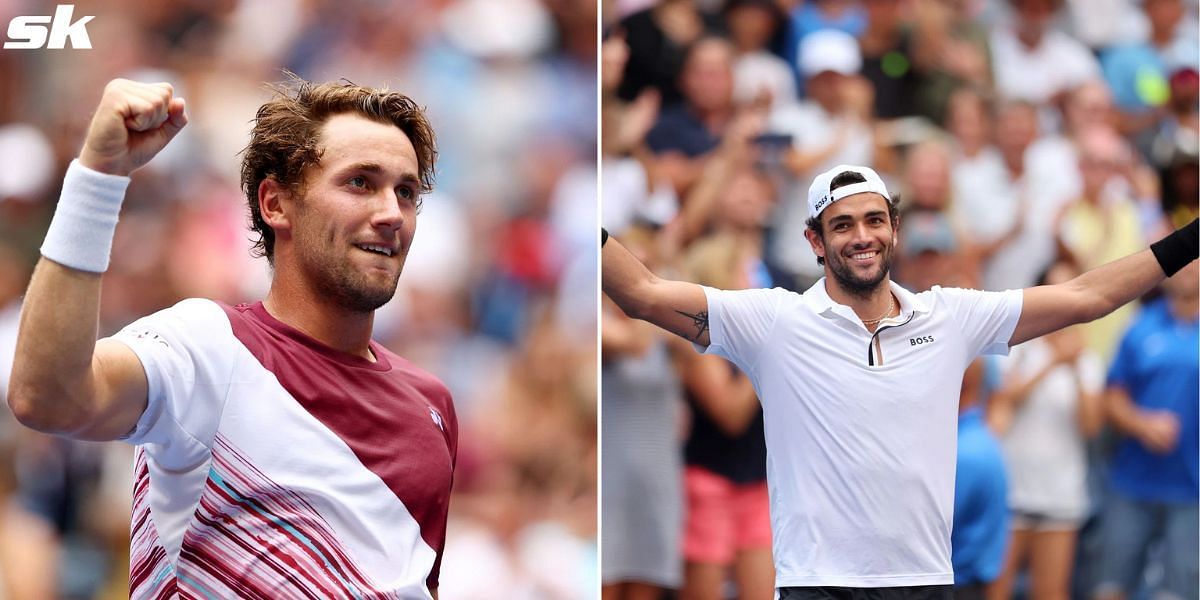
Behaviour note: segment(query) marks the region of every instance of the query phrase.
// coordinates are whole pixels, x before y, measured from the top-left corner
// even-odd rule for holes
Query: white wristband
[[[89,272],[102,273],[108,268],[113,238],[125,192],[130,182],[130,177],[101,173],[84,166],[76,159],[71,162],[65,175],[60,198],[40,252],[44,257],[68,267]]]

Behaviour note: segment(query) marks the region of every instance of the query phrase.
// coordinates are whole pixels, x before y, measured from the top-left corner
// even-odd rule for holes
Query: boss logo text
[[[934,342],[934,338],[931,334],[926,336],[921,336],[913,338],[910,338],[910,346],[916,346]]]

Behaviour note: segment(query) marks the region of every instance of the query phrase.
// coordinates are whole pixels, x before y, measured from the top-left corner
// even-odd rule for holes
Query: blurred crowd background
[[[607,0],[602,3],[601,88],[601,223],[661,275],[727,288],[777,286],[803,292],[823,275],[805,237],[806,190],[816,174],[843,163],[873,166],[900,197],[901,223],[892,277],[915,292],[937,285],[1002,290],[1065,281],[1080,272],[1141,249],[1197,216],[1200,36],[1196,0]],[[1197,598],[1198,404],[1200,389],[1197,267],[1193,264],[1152,294],[1106,318],[1030,342],[1005,357],[978,361],[964,378],[953,547],[956,585],[963,597]],[[772,581],[761,414],[745,376],[602,302],[602,576],[604,598],[770,598]]]
[[[86,125],[108,79],[169,80],[187,101],[191,124],[169,147],[133,177],[102,291],[101,335],[189,296],[234,303],[262,299],[270,277],[265,260],[251,258],[246,201],[238,187],[240,158],[257,106],[270,95],[264,83],[285,81],[284,68],[310,80],[344,80],[403,91],[427,108],[439,139],[436,189],[424,202],[417,235],[395,299],[376,315],[376,339],[440,377],[452,390],[461,425],[459,453],[441,581],[440,598],[588,598],[598,587],[596,531],[596,104],[597,10],[594,2],[566,0],[436,0],[392,3],[369,0],[185,0],[162,2],[80,0],[74,4],[74,20],[87,15],[92,50],[0,50],[0,397],[6,389],[21,297],[56,202],[61,178],[82,142]],[[0,599],[126,598],[132,450],[118,443],[88,444],[44,436],[18,426],[0,403]],[[0,24],[17,15],[54,14],[54,2],[0,0]]]

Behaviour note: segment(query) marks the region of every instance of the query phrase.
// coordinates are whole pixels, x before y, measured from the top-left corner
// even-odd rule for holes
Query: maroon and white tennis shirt
[[[137,444],[131,551],[130,593],[133,598],[427,598],[437,582],[457,445],[457,422],[448,390],[438,379],[371,341],[376,362],[334,351],[269,315],[261,303],[232,307],[201,299],[191,299],[137,321],[113,337],[133,348],[144,366],[149,385],[149,406],[125,441]]]

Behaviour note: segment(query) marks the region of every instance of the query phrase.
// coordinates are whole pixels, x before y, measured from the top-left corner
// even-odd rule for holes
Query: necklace
[[[895,297],[889,291],[889,305],[884,314],[877,318],[872,320],[864,320],[863,322],[864,326],[869,326],[877,324],[889,316],[895,307]]]

